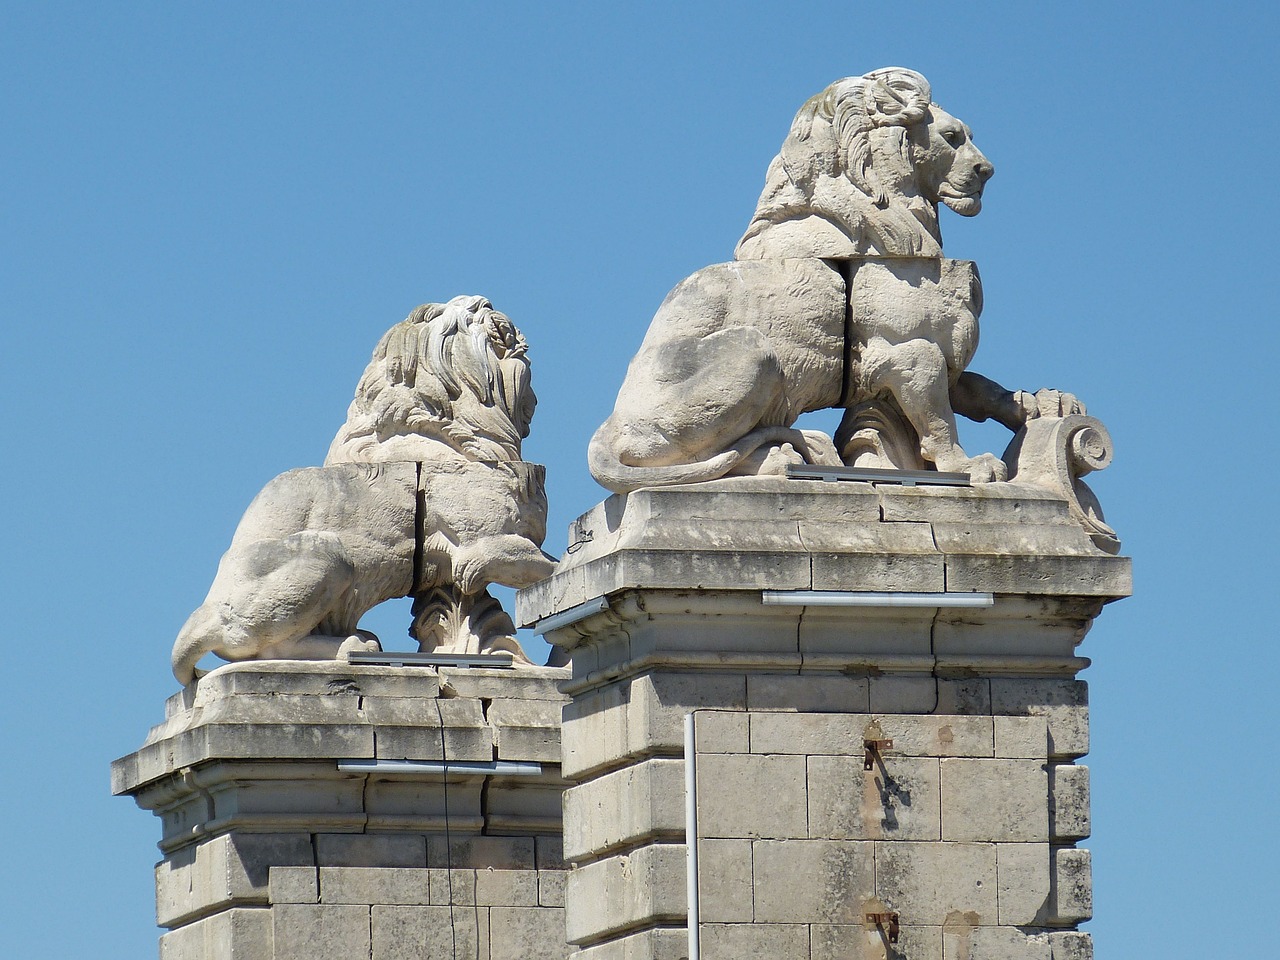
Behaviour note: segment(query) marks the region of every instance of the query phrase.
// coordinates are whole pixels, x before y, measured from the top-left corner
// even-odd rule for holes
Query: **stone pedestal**
[[[578,520],[570,530],[571,551],[554,576],[518,594],[518,616],[524,625],[567,613],[546,636],[573,656],[562,734],[565,793],[566,922],[569,940],[590,960],[687,957],[683,717],[695,713],[702,952],[706,960],[750,957],[1074,960],[1092,955],[1089,937],[1075,928],[1092,912],[1089,854],[1077,844],[1089,835],[1088,770],[1077,762],[1088,750],[1087,692],[1076,647],[1105,603],[1130,593],[1129,562],[1098,549],[1062,500],[1034,486],[914,487],[768,478],[742,478],[614,496]],[[991,607],[954,607],[977,593],[994,594]]]
[[[360,666],[343,663],[253,662],[223,666],[168,701],[166,722],[154,728],[141,750],[113,764],[113,792],[130,795],[163,820],[162,859],[155,871],[162,960],[315,960],[401,960],[442,956],[488,960],[562,959],[568,951],[564,938],[559,724],[565,671],[543,668],[508,670]],[[390,761],[429,761],[431,767],[386,768]]]

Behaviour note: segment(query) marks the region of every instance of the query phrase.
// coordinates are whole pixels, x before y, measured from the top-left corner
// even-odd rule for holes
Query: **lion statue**
[[[490,582],[523,588],[549,575],[554,563],[541,551],[547,511],[543,467],[520,460],[520,440],[527,435],[536,400],[530,386],[526,342],[511,322],[481,297],[457,297],[449,303],[422,305],[381,339],[323,466],[289,471],[270,482],[252,502],[238,526],[206,598],[181,629],[173,651],[173,673],[184,686],[196,678],[198,661],[210,651],[226,659],[332,659],[352,650],[380,649],[377,638],[357,626],[363,614],[385,600],[414,595],[438,615],[421,629],[432,649],[455,643],[460,629],[471,646],[519,652],[510,621],[484,589]],[[462,616],[443,616],[451,604],[463,608]],[[451,633],[441,630],[441,619],[456,625]]]
[[[977,346],[982,286],[973,263],[942,259],[937,207],[940,202],[966,217],[977,214],[992,165],[972,142],[970,128],[931,102],[929,82],[912,70],[888,68],[837,81],[802,106],[777,158],[771,163],[756,213],[737,248],[735,262],[707,267],[680,283],[661,305],[620,389],[614,411],[592,438],[587,456],[592,474],[606,488],[622,493],[645,486],[698,482],[728,475],[783,473],[788,463],[880,465],[965,472],[976,482],[1005,480],[1006,465],[990,453],[970,458],[958,443],[955,413],[977,420],[994,419],[1014,430],[1068,394],[1041,395],[1010,391],[965,369]],[[833,407],[851,410],[836,439],[792,427],[801,413]],[[1066,413],[1084,412],[1071,397]]]

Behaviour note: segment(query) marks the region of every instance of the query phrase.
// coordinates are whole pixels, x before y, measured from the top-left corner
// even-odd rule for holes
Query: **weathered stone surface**
[[[327,904],[348,904],[425,905],[429,903],[429,872],[425,867],[407,868],[385,867],[320,867],[319,872],[319,886],[320,902]]]
[[[565,924],[563,911],[558,909],[495,906],[489,912],[489,940],[491,960],[563,960],[569,952],[565,939]]]
[[[1088,766],[1068,764],[1054,764],[1049,767],[1049,780],[1050,796],[1049,809],[1050,837],[1056,841],[1072,841],[1087,838],[1091,832],[1089,770]]]
[[[1092,897],[1091,856],[1089,850],[1054,847],[1050,852],[1051,886],[1049,896],[1048,923],[1055,925],[1073,925],[1092,918]]]
[[[1075,758],[1087,754],[1089,749],[1088,714],[1088,691],[1086,682],[1066,679],[1032,679],[992,678],[991,683],[993,713],[999,716],[1028,716],[1045,717],[1048,721],[1050,757]]]
[[[803,838],[808,837],[805,758],[800,756],[779,756],[704,754],[697,759],[699,836],[713,838]]]
[[[371,935],[371,960],[434,960],[441,957],[456,957],[460,960],[487,960],[490,956],[489,929],[489,910],[480,908],[452,909],[447,906],[375,906],[367,912],[366,923]],[[329,954],[315,954],[312,960]],[[367,938],[366,951],[370,944]],[[331,954],[336,957],[346,954]]]
[[[427,867],[426,839],[422,836],[391,834],[320,834],[315,837],[316,863],[321,867]]]
[[[517,699],[503,698],[493,700],[487,712],[486,720],[494,729],[493,741],[499,759],[536,761],[559,764],[561,758],[560,749],[561,702],[552,700]]]
[[[298,903],[311,904],[319,902],[318,867],[293,867],[272,865],[269,870],[269,899],[271,903]]]
[[[897,944],[889,945],[885,942],[886,937],[876,927],[863,924],[851,925],[814,924],[810,928],[810,960],[895,960],[899,958],[938,958],[942,952],[942,927],[914,925],[901,925]]]
[[[874,896],[875,864],[871,842],[825,840],[760,840],[753,843],[754,914],[756,923],[824,923],[847,924],[861,922],[862,903]]]
[[[1048,938],[1050,943],[1052,960],[1093,960],[1094,955],[1092,938],[1090,934],[1076,931],[1061,931],[1050,933]]]
[[[999,923],[1003,925],[1026,926],[1042,921],[1050,891],[1049,848],[1047,843],[999,843],[996,847],[997,857],[998,909]]]
[[[941,761],[942,838],[949,841],[1031,842],[1048,840],[1048,780],[1044,763],[1031,760],[969,759],[947,758]]]
[[[863,770],[862,758],[811,756],[807,758],[808,788],[808,836],[813,838],[935,840],[940,838],[939,767],[937,759],[896,757],[870,771]]]
[[[1019,717],[995,716],[993,720],[995,737],[995,752],[997,758],[1042,759],[1049,757],[1048,727],[1046,719],[1039,717]]]
[[[476,873],[475,869],[464,869],[432,868],[428,874],[430,904],[447,906],[454,905],[476,905]]]
[[[866,713],[869,708],[869,679],[856,677],[813,675],[760,674],[747,676],[747,708],[752,711],[766,711],[840,713]]]
[[[486,868],[476,870],[475,889],[475,902],[482,906],[538,907],[538,870],[500,870]]]
[[[370,955],[370,907],[351,905],[323,905],[278,904],[271,909],[274,946],[274,960],[315,960],[318,956],[336,960],[366,960]]]
[[[745,839],[699,839],[699,894],[700,914],[702,922],[719,923],[752,922],[753,916],[752,842]]]
[[[531,837],[508,837],[486,836],[452,837],[451,845],[447,846],[444,836],[431,836],[428,841],[427,855],[428,865],[434,868],[450,866],[454,868],[487,868],[513,870],[536,870],[535,851],[535,839]]]
[[[155,871],[157,924],[172,928],[193,917],[235,904],[265,904],[268,900],[269,871],[273,865],[309,866],[314,863],[310,837],[305,834],[250,834],[232,833],[215,837],[181,850],[158,864]]]
[[[971,925],[969,918],[963,915],[959,915],[943,928],[943,960],[974,960],[979,957],[985,960],[1051,960],[1049,939],[1046,934],[1025,933],[1016,928],[1001,926]]]
[[[700,940],[702,955],[706,960],[776,960],[776,958],[807,957],[809,948],[808,926],[801,924],[733,924],[707,923],[702,926]]]
[[[626,854],[611,857],[571,870],[566,884],[566,926],[568,943],[585,944],[642,923],[677,920],[685,916],[687,908],[685,882],[685,849],[683,844],[654,844]]]
[[[562,869],[539,869],[538,874],[538,905],[545,907],[563,907],[565,899],[566,870]]]
[[[651,837],[682,838],[684,827],[684,761],[672,759],[653,759],[613,772],[564,791],[565,818],[564,848],[569,860],[581,860]]]
[[[893,909],[916,923],[928,925],[943,925],[951,913],[974,913],[982,924],[995,923],[997,916],[996,852],[994,844],[882,841],[875,844],[875,894]]]
[[[867,716],[826,714],[784,714],[752,713],[751,718],[751,744],[753,754],[808,754],[861,756],[866,732],[873,719],[880,727],[884,737],[894,739],[894,745],[884,756],[958,756],[991,757],[994,749],[991,718],[900,715]]]
[[[749,727],[747,715],[742,712],[703,710],[695,714],[695,750],[699,753],[748,753],[750,749],[749,744]],[[752,678],[747,677],[748,685]]]
[[[686,928],[659,927],[632,934],[581,949],[575,956],[580,960],[686,960],[689,954]]]
[[[272,911],[259,908],[233,908],[180,927],[161,936],[159,947],[160,960],[265,960],[274,956]]]

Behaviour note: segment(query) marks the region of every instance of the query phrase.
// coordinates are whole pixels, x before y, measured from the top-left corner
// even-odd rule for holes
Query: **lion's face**
[[[935,203],[942,203],[961,216],[974,216],[980,211],[983,187],[994,171],[992,164],[973,143],[970,127],[935,105],[931,105],[924,122],[914,125],[908,132],[920,190],[925,197]]]

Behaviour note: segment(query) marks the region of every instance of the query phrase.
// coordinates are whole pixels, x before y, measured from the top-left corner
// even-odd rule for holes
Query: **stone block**
[[[959,916],[943,927],[943,960],[1047,960],[1051,960],[1049,939],[1046,934],[1026,933],[1014,927],[978,925],[973,923],[965,916]]]
[[[509,698],[523,700],[547,700],[563,704],[569,699],[560,689],[560,684],[570,678],[571,670],[562,667],[522,666],[519,670],[480,668],[439,667],[438,671],[440,682],[446,687],[448,696],[460,698],[479,699]]]
[[[509,837],[487,836],[453,837],[450,845],[447,849],[444,836],[433,836],[428,839],[427,852],[428,865],[434,868],[450,866],[454,868],[526,870],[535,869],[535,840],[531,837]]]
[[[1049,934],[1048,938],[1050,943],[1052,960],[1093,960],[1094,955],[1092,938],[1089,933],[1074,931],[1057,931]]]
[[[316,865],[323,867],[427,867],[426,838],[420,835],[404,834],[317,834],[315,838]]]
[[[442,699],[425,704],[405,699],[370,704],[367,713],[376,726],[376,754],[379,759],[410,759],[493,760],[494,734],[484,716],[482,704],[477,700]],[[441,715],[435,714],[437,705]]]
[[[562,836],[538,835],[535,839],[535,858],[537,870],[554,870],[563,871],[566,867]]]
[[[560,735],[562,703],[552,700],[525,700],[504,698],[493,700],[487,712],[488,723],[494,728],[494,741],[498,759],[533,761],[558,764],[561,760]]]
[[[885,524],[871,527],[873,531],[887,529],[896,534],[904,530],[912,530],[911,543],[892,543],[902,537],[880,537],[884,544],[877,552],[826,552],[816,545],[812,557],[812,589],[823,590],[941,592],[946,588],[945,560],[933,547],[927,524]],[[906,547],[904,552],[893,552],[896,545]],[[869,543],[861,548],[868,551],[877,550]]]
[[[869,680],[861,677],[819,675],[754,674],[747,677],[747,705],[749,710],[760,711],[854,713],[867,713],[869,701]]]
[[[552,774],[548,772],[539,778],[523,776],[509,777],[494,777],[481,781],[483,791],[477,795],[477,811],[483,809],[486,833],[501,834],[528,834],[546,830],[560,831],[562,827],[562,800],[564,785]],[[450,815],[453,811],[451,787],[450,800]]]
[[[631,680],[630,710],[627,723],[630,752],[636,754],[658,751],[683,754],[684,715],[695,710],[716,708],[739,711],[746,709],[746,677],[698,673],[674,673],[660,672],[642,675]]]
[[[868,842],[833,840],[760,840],[753,843],[754,917],[757,924],[820,923],[851,924],[861,922],[862,904],[874,895],[875,864],[872,844]]]
[[[1044,763],[1031,760],[975,759],[946,758],[941,761],[942,838],[949,841],[1025,842],[1048,841],[1048,778]]]
[[[563,960],[570,951],[565,938],[565,918],[563,909],[530,907],[510,907],[494,906],[489,912],[490,960]]]
[[[749,753],[749,728],[747,715],[743,712],[735,712],[706,710],[698,712],[695,716],[695,750],[699,753]]]
[[[651,759],[567,789],[564,794],[564,853],[571,861],[583,860],[622,846],[655,837],[683,839],[684,823],[684,761],[673,759]]]
[[[1002,716],[1028,716],[1045,717],[1047,721],[1051,757],[1074,758],[1088,754],[1089,746],[1087,684],[1082,681],[1066,679],[1032,679],[992,678],[991,683],[993,713]]]
[[[440,906],[475,905],[476,872],[474,869],[454,869],[432,868],[429,872],[429,900],[432,905]]]
[[[1049,747],[1047,719],[1042,717],[1026,717],[994,716],[993,720],[995,739],[995,753],[997,758],[1032,759],[1046,759],[1049,755]]]
[[[846,609],[819,606],[805,607],[797,632],[800,652],[807,661],[828,655],[872,659],[883,656],[913,655],[922,658],[930,657],[932,612],[916,608],[859,608],[855,617]]]
[[[584,948],[572,955],[578,960],[687,960],[689,954],[686,928],[659,927],[628,935],[596,945]]]
[[[270,960],[274,957],[272,911],[264,908],[232,908],[167,932],[159,938],[159,960]]]
[[[877,841],[875,845],[875,895],[914,924],[943,925],[951,913],[974,913],[978,918],[977,923],[994,924],[997,916],[996,854],[994,844],[891,841]]]
[[[729,924],[707,923],[702,925],[700,935],[701,957],[705,960],[778,960],[782,958],[804,958],[809,956],[809,928],[803,924]]]
[[[1074,925],[1092,918],[1092,895],[1091,856],[1089,850],[1072,848],[1050,848],[1050,869],[1051,879],[1047,922],[1051,925]]]
[[[990,684],[988,678],[963,678],[961,679],[940,679],[937,684],[938,705],[935,713],[945,715],[976,716],[989,716],[991,712]]]
[[[874,926],[814,924],[810,928],[810,960],[890,960],[909,959],[934,960],[942,954],[942,927],[901,924],[897,944],[887,944],[885,935]]]
[[[306,834],[251,834],[232,832],[175,851],[157,865],[155,872],[157,924],[168,927],[178,926],[189,918],[234,904],[264,904],[268,902],[269,871],[272,866],[309,866],[314,863],[310,837]]]
[[[631,689],[628,683],[617,683],[586,693],[565,705],[563,712],[561,773],[569,781],[580,781],[595,772],[620,765],[629,754],[628,717]]]
[[[538,870],[507,870],[486,868],[475,870],[475,901],[479,906],[538,907]]]
[[[1050,891],[1049,860],[1049,847],[1047,843],[1001,843],[996,845],[997,861],[998,916],[1000,925],[1027,926],[1040,922],[1043,918]]]
[[[700,914],[702,922],[723,923],[751,922],[753,917],[752,872],[752,842],[744,839],[700,839],[699,844],[699,892]]]
[[[698,827],[699,836],[717,838],[803,838],[808,837],[805,758],[801,756],[736,754],[707,754],[699,756],[697,763]]]
[[[537,871],[538,877],[538,905],[545,907],[563,907],[565,900],[565,887],[567,871],[563,869],[541,869]]]
[[[424,867],[320,867],[319,872],[319,901],[326,904],[350,904],[425,905],[429,903],[429,871]]]
[[[319,902],[318,867],[304,867],[274,866],[269,869],[269,899],[272,904],[283,903],[300,903],[313,904]]]
[[[947,589],[958,592],[987,592],[1017,595],[1069,595],[1107,599],[1129,596],[1132,588],[1130,566],[1127,558],[1107,556],[1029,556],[977,554],[947,554],[946,559]]]
[[[354,905],[324,905],[279,904],[271,908],[274,948],[273,960],[315,960],[318,956],[330,960],[368,960],[371,948],[370,931],[370,907]]]
[[[991,717],[920,716],[916,715],[860,715],[751,713],[751,752],[759,754],[801,754],[862,756],[869,725],[874,720],[881,728],[881,737],[894,739],[894,748],[885,752],[886,761],[893,756],[940,756],[991,757],[993,753],[993,731]]]
[[[400,906],[373,906],[368,922],[371,932],[371,956],[366,953],[367,960],[435,960],[446,957],[462,960],[489,960],[489,910],[477,908],[456,909],[445,906]],[[311,960],[329,960],[329,955],[317,954]]]
[[[933,758],[894,757],[869,771],[864,771],[861,757],[809,756],[807,760],[808,794],[808,834],[811,838],[936,840],[940,838],[939,761]]]
[[[679,923],[686,915],[685,848],[683,844],[655,844],[576,868],[569,872],[566,887],[566,921],[568,942],[576,944],[587,943],[634,926],[666,921]]]
[[[1091,832],[1090,789],[1089,772],[1088,766],[1068,764],[1054,764],[1049,767],[1049,818],[1051,839],[1058,841],[1072,841],[1087,838]]]
[[[929,714],[942,711],[938,710],[940,698],[940,682],[931,677],[899,676],[879,676],[870,678],[869,685],[870,712],[894,714]]]

